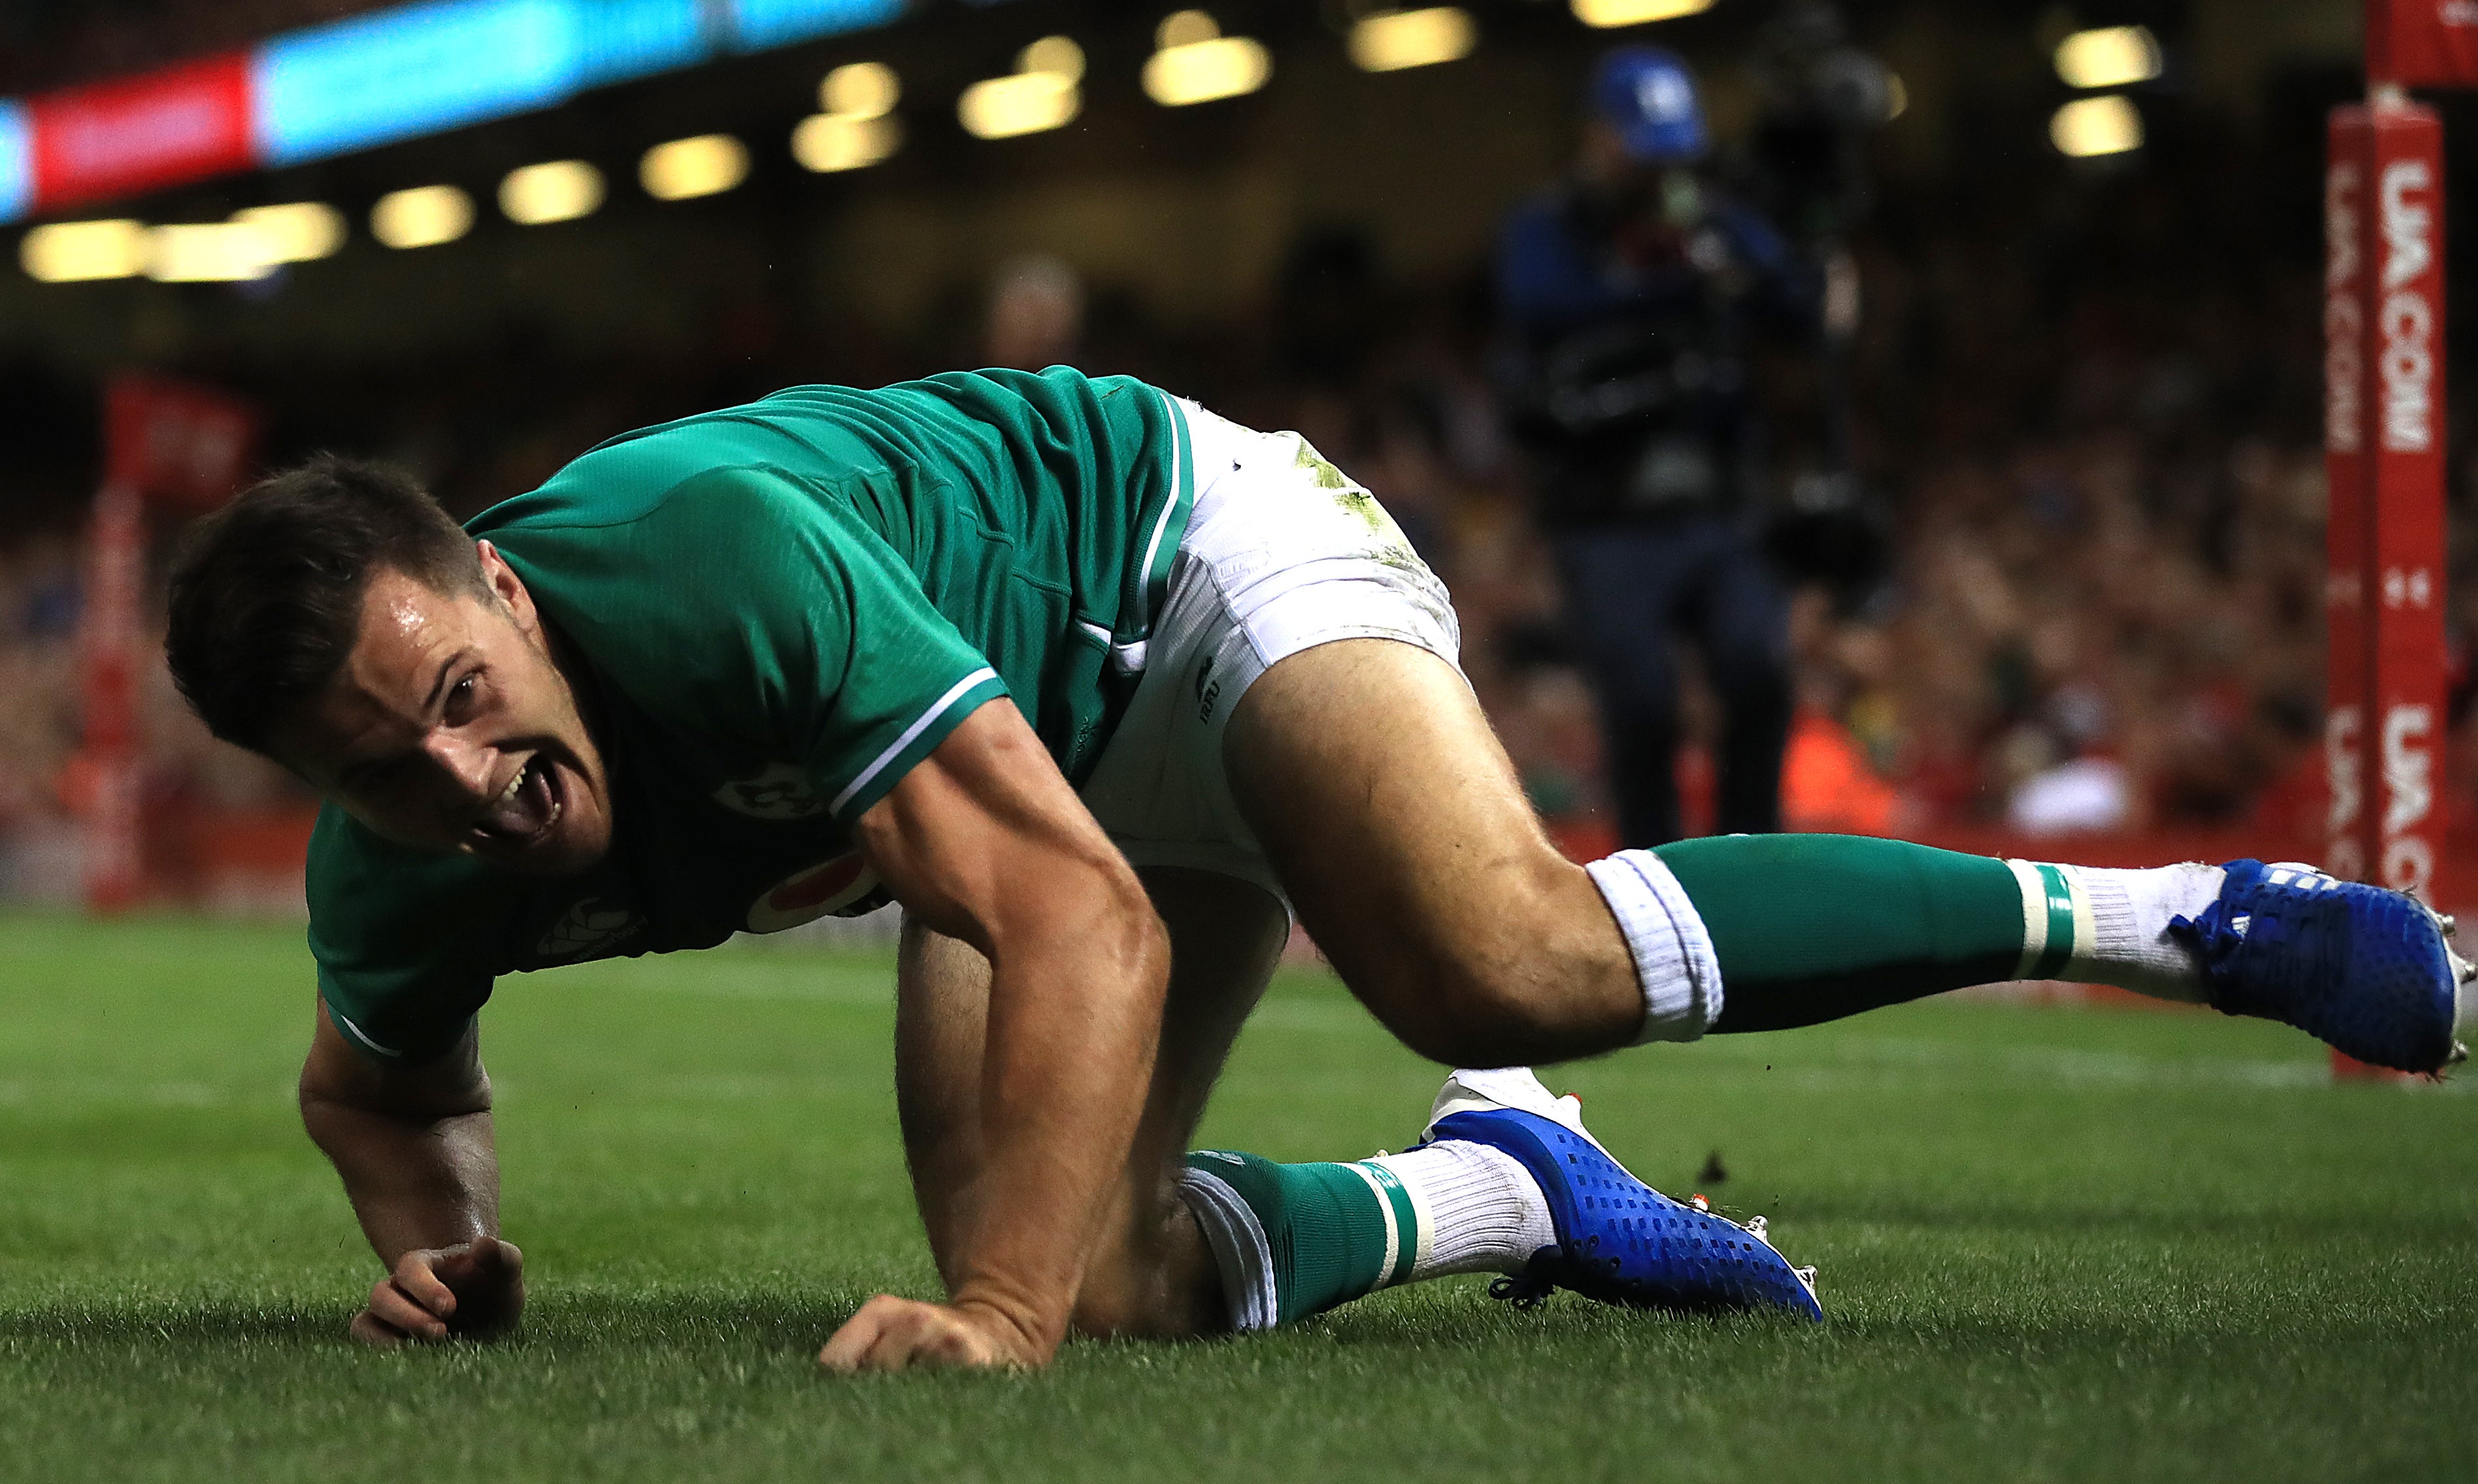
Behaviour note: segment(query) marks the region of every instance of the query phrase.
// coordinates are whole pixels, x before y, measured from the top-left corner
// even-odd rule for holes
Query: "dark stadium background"
[[[1086,300],[1075,365],[1142,375],[1258,426],[1296,427],[1379,493],[1448,579],[1463,611],[1472,674],[1547,815],[1580,851],[1606,838],[1597,742],[1489,384],[1488,241],[1501,213],[1568,162],[1582,73],[1613,38],[1676,45],[1697,64],[1724,150],[1743,144],[1761,105],[1749,71],[1772,7],[1742,0],[1662,24],[1595,33],[1552,3],[1479,0],[1478,51],[1448,64],[1372,76],[1346,60],[1342,0],[1245,0],[1210,8],[1225,32],[1265,41],[1274,73],[1256,94],[1174,111],[1147,100],[1135,79],[1167,4],[924,3],[896,25],[594,91],[550,111],[290,169],[236,176],[112,207],[155,221],[212,221],[253,203],[326,200],[355,225],[342,252],[249,285],[43,284],[0,265],[0,893],[52,898],[73,891],[75,539],[97,477],[101,387],[118,370],[158,369],[242,395],[266,418],[263,464],[331,448],[404,460],[462,514],[525,488],[609,433],[811,380],[872,384],[986,361],[993,286],[1029,257],[1066,264]],[[1902,78],[1908,107],[1866,143],[1872,207],[1853,237],[1866,305],[1857,352],[1858,462],[1897,530],[1891,583],[1858,606],[1803,597],[1795,624],[1801,712],[1789,788],[1792,825],[1904,833],[1984,847],[2019,837],[2009,812],[2024,783],[2079,761],[2118,781],[2118,823],[2072,847],[2083,858],[2312,850],[2321,695],[2318,198],[2324,110],[2362,91],[2355,5],[2198,0],[2070,7],[1915,0],[1849,7],[1855,37]],[[285,778],[207,742],[157,682],[147,699],[150,876],[164,896],[285,911],[304,802]],[[316,1],[33,3],[0,5],[0,96],[126,73],[380,6]],[[2047,118],[2069,96],[2047,53],[2073,27],[2130,22],[2162,38],[2168,69],[2134,90],[2147,140],[2128,155],[2068,161],[2048,142]],[[862,59],[889,63],[902,78],[903,148],[871,169],[812,176],[783,147],[829,66]],[[1053,33],[1086,49],[1083,113],[1066,130],[990,142],[958,127],[954,95]],[[649,144],[717,130],[749,143],[754,173],[735,191],[667,205],[635,188],[636,159]],[[569,157],[601,166],[611,197],[585,220],[522,228],[489,204],[507,169]],[[455,183],[481,204],[463,241],[403,253],[369,241],[362,218],[391,189]],[[1807,359],[1782,351],[1763,365],[1783,482],[1810,459],[1819,399]],[[2445,799],[2457,836],[2478,827],[2478,741],[2458,680]],[[2457,548],[2451,633],[2460,675],[2478,607]],[[2472,500],[2466,393],[2455,391],[2454,515]],[[2471,207],[2454,192],[2453,278],[2467,281]],[[2443,99],[2448,140],[2465,163],[2478,110]],[[1708,770],[1694,746],[1680,760],[1693,819]],[[2456,301],[2449,342],[2466,358],[2471,314]]]

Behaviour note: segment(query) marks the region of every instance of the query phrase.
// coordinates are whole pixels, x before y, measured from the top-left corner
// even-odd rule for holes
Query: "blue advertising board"
[[[14,220],[27,213],[33,194],[33,152],[31,133],[26,111],[16,104],[0,99],[0,222]]]
[[[566,0],[438,0],[291,34],[268,42],[253,60],[261,161],[274,166],[316,159],[445,130],[555,103],[575,91],[571,7]]]
[[[253,61],[258,139],[263,163],[279,165],[332,156],[550,106],[583,89],[692,65],[729,51],[758,51],[883,23],[900,15],[902,0],[432,0],[281,37],[260,49]]]
[[[734,48],[743,51],[758,51],[887,23],[900,16],[905,0],[730,0]]]

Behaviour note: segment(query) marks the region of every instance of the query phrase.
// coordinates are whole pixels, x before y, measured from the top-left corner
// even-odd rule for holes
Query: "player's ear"
[[[477,541],[477,551],[486,587],[510,614],[518,628],[529,635],[535,635],[539,628],[539,618],[528,591],[521,579],[488,540]]]

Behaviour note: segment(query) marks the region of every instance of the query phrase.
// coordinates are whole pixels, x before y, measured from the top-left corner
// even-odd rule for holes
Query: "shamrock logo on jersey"
[[[537,954],[544,959],[561,961],[591,957],[637,932],[645,922],[629,908],[593,896],[576,902],[537,944]]]
[[[826,802],[806,771],[792,764],[772,763],[752,778],[729,781],[721,786],[712,796],[721,805],[746,817],[770,821],[796,820],[818,814],[826,808]]]

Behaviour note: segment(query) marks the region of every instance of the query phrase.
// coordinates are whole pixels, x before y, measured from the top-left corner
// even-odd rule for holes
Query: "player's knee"
[[[1580,1027],[1539,967],[1500,962],[1466,965],[1440,977],[1436,1000],[1437,1012],[1415,1049],[1449,1065],[1460,1067],[1521,1065],[1572,1053],[1567,1048]]]
[[[1430,953],[1403,955],[1384,993],[1370,999],[1383,1020],[1412,1050],[1448,1065],[1469,1067],[1517,1065],[1607,1049],[1636,1008],[1630,967],[1594,891],[1580,868],[1558,858],[1508,884],[1492,913],[1440,933]]]
[[[1417,1053],[1447,1066],[1484,1067],[1520,1064],[1532,1059],[1529,1050],[1548,1026],[1502,979],[1479,973],[1454,973],[1439,977],[1423,1013],[1392,1026],[1400,1038]]]

